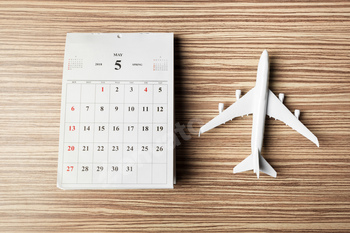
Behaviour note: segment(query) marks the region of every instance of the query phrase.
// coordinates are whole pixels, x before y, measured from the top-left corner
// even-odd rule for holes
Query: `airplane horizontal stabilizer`
[[[234,167],[233,172],[233,173],[237,173],[246,171],[253,170],[254,168],[255,162],[257,162],[259,166],[254,170],[258,177],[259,179],[259,171],[266,173],[266,174],[276,178],[277,177],[277,173],[267,161],[259,154],[257,158],[259,158],[258,161],[256,159],[254,162],[254,158],[252,153],[250,156],[249,156],[240,163]]]
[[[233,172],[233,173],[237,173],[251,170],[254,168],[253,160],[253,156],[252,154],[246,158],[240,163],[234,167]]]
[[[277,173],[267,161],[260,155],[259,155],[260,157],[259,162],[260,167],[260,171],[266,173],[266,174],[271,176],[275,178],[277,177]]]

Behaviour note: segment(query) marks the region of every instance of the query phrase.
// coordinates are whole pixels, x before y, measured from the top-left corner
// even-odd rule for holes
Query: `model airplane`
[[[300,114],[300,110],[295,110],[295,116],[290,112],[283,103],[284,94],[280,93],[278,99],[268,87],[269,71],[269,58],[267,50],[264,50],[260,58],[258,66],[256,84],[254,88],[250,90],[247,94],[240,98],[241,93],[240,89],[236,91],[236,99],[238,100],[224,111],[223,112],[224,104],[219,102],[219,115],[200,128],[199,135],[236,117],[253,114],[253,119],[251,143],[251,155],[249,156],[236,166],[234,167],[233,172],[236,173],[251,170],[253,170],[258,179],[260,171],[265,173],[273,177],[277,177],[277,173],[267,161],[262,157],[261,152],[264,134],[265,118],[266,115],[282,121],[295,130],[313,142],[319,147],[319,143],[317,137],[306,127],[298,120]]]

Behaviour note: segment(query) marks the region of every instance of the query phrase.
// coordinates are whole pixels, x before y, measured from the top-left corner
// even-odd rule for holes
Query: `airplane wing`
[[[253,88],[245,95],[221,113],[206,124],[200,128],[199,135],[205,132],[234,118],[240,116],[248,115],[253,113],[253,109],[255,88]]]
[[[287,108],[274,94],[270,89],[269,93],[267,109],[267,115],[282,121],[289,126],[307,138],[314,143],[319,147],[319,143],[317,137],[304,125],[290,112]]]

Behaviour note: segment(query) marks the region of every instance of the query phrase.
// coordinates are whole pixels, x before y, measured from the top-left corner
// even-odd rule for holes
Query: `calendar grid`
[[[66,85],[69,91],[68,85],[72,85],[79,88],[79,96],[75,99],[67,100],[65,109],[67,112],[64,118],[66,131],[69,126],[75,126],[77,131],[75,136],[67,140],[64,134],[63,152],[65,149],[65,143],[75,144],[77,148],[76,160],[68,163],[73,165],[76,170],[75,183],[80,184],[93,184],[97,185],[122,183],[120,184],[160,184],[167,180],[167,173],[168,153],[167,148],[168,138],[165,137],[159,141],[160,135],[166,135],[168,124],[168,118],[160,115],[168,113],[168,99],[159,96],[158,92],[167,92],[167,84],[163,83],[151,84],[147,82],[136,84],[132,82],[128,84],[107,84],[102,82],[96,83],[79,83],[73,82]],[[122,96],[123,100],[113,99],[112,87],[116,87],[123,91]],[[149,139],[140,141],[140,137],[139,132],[143,131],[143,127],[149,127]],[[67,115],[71,106],[75,107],[79,112],[77,118],[66,118]],[[114,161],[119,161],[112,158],[112,150],[113,146],[119,147],[120,163]],[[117,141],[111,141],[112,129],[113,124],[119,128]],[[128,88],[135,88],[135,93],[136,99],[126,100],[130,94],[126,92]],[[114,110],[114,104],[118,109],[123,119],[117,118],[111,118]],[[88,98],[83,98],[83,86],[87,90],[93,90],[92,96]],[[111,172],[112,166],[118,167],[118,173],[116,181],[114,176]],[[81,121],[86,115],[88,111],[92,111],[92,117],[85,121]],[[146,99],[142,99],[141,94],[151,92],[149,97],[152,101]],[[135,108],[134,117],[130,118],[130,111],[127,115],[128,108]],[[91,134],[91,137],[82,137],[82,132]],[[104,92],[108,92],[106,100],[101,97]],[[127,153],[127,147],[133,148],[132,153]],[[91,153],[91,158],[88,157],[83,160],[81,158]],[[145,112],[149,112],[147,118],[142,117]],[[141,153],[143,147],[147,149],[147,153]],[[155,172],[154,169],[161,169],[163,172]],[[90,152],[82,154],[85,148]],[[133,132],[129,132],[128,127],[132,127]],[[63,161],[65,161],[65,153],[63,153]],[[65,172],[63,167],[61,172]],[[130,136],[135,134],[137,137]],[[91,101],[87,100],[92,97]],[[66,96],[69,94],[67,90]]]

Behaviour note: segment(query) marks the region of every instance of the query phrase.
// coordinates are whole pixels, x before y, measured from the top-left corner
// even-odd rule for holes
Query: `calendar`
[[[173,140],[174,134],[173,103],[174,99],[173,58],[173,33],[167,33],[68,33],[66,39],[62,88],[61,114],[57,187],[64,189],[130,189],[173,188],[174,180],[174,151]]]

